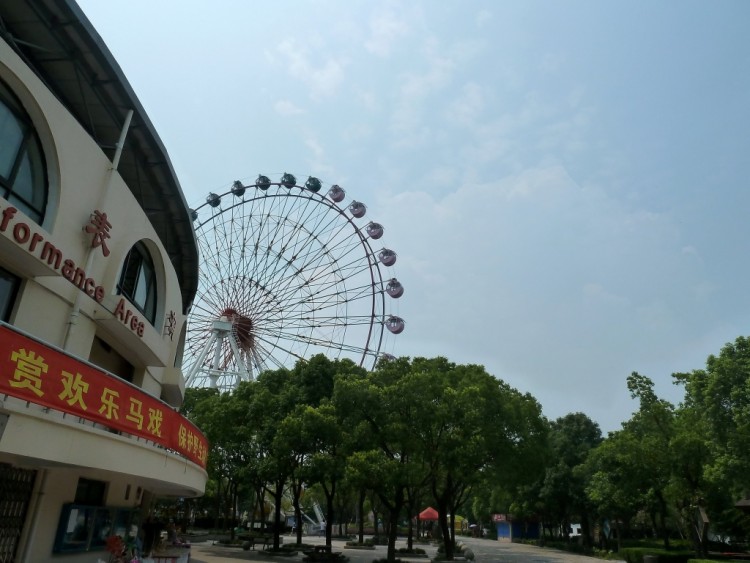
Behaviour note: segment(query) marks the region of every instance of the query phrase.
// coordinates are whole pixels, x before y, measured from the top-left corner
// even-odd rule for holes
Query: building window
[[[118,291],[132,302],[153,326],[155,319],[157,298],[156,291],[156,277],[153,262],[149,253],[144,244],[139,242],[131,249],[126,258],[118,287]]]
[[[105,496],[107,483],[102,481],[92,480],[84,478],[79,478],[74,502],[77,504],[91,505],[96,506],[104,506]]]
[[[133,384],[134,376],[134,367],[121,355],[106,342],[98,337],[94,337],[89,357],[89,361],[103,369]]]
[[[0,320],[9,322],[11,313],[16,297],[20,283],[20,279],[2,268],[0,268]]]
[[[0,81],[0,195],[40,225],[44,217],[48,196],[46,166],[40,141],[31,121],[21,105],[6,85]]]

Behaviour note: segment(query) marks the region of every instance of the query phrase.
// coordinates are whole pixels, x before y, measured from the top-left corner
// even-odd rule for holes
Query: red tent
[[[433,507],[428,507],[422,511],[419,515],[419,519],[425,521],[438,521],[438,513]]]

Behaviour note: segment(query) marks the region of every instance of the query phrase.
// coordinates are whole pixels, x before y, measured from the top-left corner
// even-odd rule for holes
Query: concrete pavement
[[[495,563],[532,561],[536,563],[598,563],[598,559],[552,549],[519,544],[515,544],[475,538],[460,538],[464,543],[474,551],[477,563]],[[262,551],[252,550],[245,551],[238,547],[229,547],[221,545],[215,545],[213,541],[201,541],[199,537],[191,540],[191,563],[236,563],[240,561],[250,561],[260,563],[301,563],[304,556],[300,551],[296,556],[278,556],[266,555]],[[333,540],[332,545],[334,551],[340,551],[349,559],[349,563],[368,563],[386,557],[386,546],[378,546],[373,550],[366,550],[346,548],[344,540]],[[401,557],[402,560],[412,563],[426,563],[437,554],[437,548],[433,545],[420,545],[427,553],[428,558]],[[325,545],[325,539],[317,536],[304,536],[303,541],[308,544]],[[398,540],[397,548],[406,547],[406,540]],[[293,537],[285,536],[285,542],[293,541]]]

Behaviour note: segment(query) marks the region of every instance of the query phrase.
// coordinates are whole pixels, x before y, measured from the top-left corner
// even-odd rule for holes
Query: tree
[[[631,454],[635,450],[637,438],[631,433],[619,431],[612,433],[590,453],[585,463],[585,472],[587,479],[585,490],[587,497],[596,510],[602,522],[602,533],[606,542],[609,538],[609,529],[614,527],[618,550],[620,549],[623,532],[621,522],[629,522],[643,503],[639,481],[634,477],[638,474],[637,461]]]
[[[215,527],[218,527],[218,519],[222,516],[226,524],[235,518],[234,509],[236,508],[238,491],[242,480],[242,472],[248,460],[248,449],[244,435],[237,432],[237,426],[234,421],[242,416],[243,407],[239,405],[232,394],[220,394],[216,389],[187,389],[182,411],[203,431],[209,443],[209,449],[207,463],[207,471],[211,480],[215,485]],[[233,535],[235,527],[229,526]]]
[[[455,525],[453,519],[449,522],[446,515],[454,516],[459,508],[469,497],[473,487],[492,478],[507,482],[508,486],[517,485],[519,476],[514,466],[525,466],[524,457],[537,448],[545,431],[540,405],[529,395],[524,395],[487,373],[482,366],[452,364],[442,357],[429,360],[417,357],[412,364],[407,384],[415,389],[421,389],[422,398],[421,409],[414,428],[420,440],[422,453],[429,468],[429,481],[445,543],[446,557],[452,558],[455,545]]]
[[[580,519],[584,542],[590,547],[590,537],[589,506],[585,491],[585,477],[580,469],[592,449],[602,441],[600,427],[583,413],[571,413],[550,423],[549,444],[552,463],[547,468],[540,492],[547,514],[553,516],[557,526],[562,532],[565,538],[569,538],[569,529],[573,518]]]
[[[669,548],[670,528],[669,521],[677,506],[676,494],[679,477],[677,460],[684,460],[675,446],[677,437],[674,407],[668,402],[658,398],[654,390],[653,381],[634,371],[626,380],[631,397],[639,401],[639,407],[628,421],[624,422],[620,431],[612,433],[593,455],[587,468],[589,481],[586,489],[589,497],[596,505],[602,517],[613,517],[617,528],[621,521],[627,523],[637,509],[649,517],[654,536],[662,538],[665,548]],[[618,529],[618,543],[622,532]]]
[[[335,500],[339,485],[344,477],[347,455],[347,441],[345,437],[344,427],[341,423],[332,404],[326,400],[316,408],[308,406],[301,412],[302,437],[308,448],[309,454],[305,474],[310,483],[318,483],[322,489],[326,500],[326,512],[325,523],[326,545],[330,552],[332,541],[332,527],[335,520]]]
[[[409,370],[409,358],[401,358],[380,363],[376,370],[365,375],[351,374],[338,379],[334,391],[334,402],[336,409],[361,445],[360,451],[354,451],[349,458],[348,467],[349,478],[354,486],[366,485],[376,493],[383,506],[387,510],[388,546],[387,556],[389,561],[394,561],[398,521],[407,499],[407,488],[424,478],[420,473],[422,467],[418,454],[418,445],[414,438],[413,426],[417,419],[418,405],[422,399],[418,390],[403,385],[403,374]]]
[[[689,428],[694,432],[681,432],[682,443],[689,446],[702,471],[695,467],[689,472],[693,480],[692,511],[700,501],[709,514],[714,529],[718,532],[737,537],[747,536],[750,531],[747,520],[733,505],[746,496],[750,486],[750,338],[741,336],[722,347],[718,356],[712,354],[707,358],[705,368],[686,373],[674,373],[675,383],[685,386],[685,398],[679,413],[682,428]]]
[[[512,466],[538,445],[539,437],[545,433],[539,405],[530,396],[521,394],[490,375],[480,366],[454,364],[439,358],[402,358],[380,363],[375,371],[364,378],[343,380],[334,392],[337,408],[348,409],[353,425],[364,424],[372,445],[370,450],[354,454],[350,464],[366,480],[378,487],[380,499],[389,511],[389,559],[394,556],[395,522],[405,505],[410,487],[428,486],[440,516],[439,524],[445,543],[446,558],[452,559],[455,545],[453,517],[469,497],[473,486],[483,481],[488,475],[518,477]]]
[[[669,548],[669,530],[667,524],[669,513],[669,500],[667,495],[672,478],[672,453],[671,442],[674,435],[674,407],[668,402],[658,398],[653,389],[653,382],[647,377],[634,372],[627,378],[627,385],[632,397],[639,400],[639,409],[630,420],[623,424],[624,431],[632,433],[635,438],[632,454],[639,462],[637,468],[633,468],[641,478],[641,490],[645,491],[645,508],[651,516],[654,528],[662,539],[665,548]]]

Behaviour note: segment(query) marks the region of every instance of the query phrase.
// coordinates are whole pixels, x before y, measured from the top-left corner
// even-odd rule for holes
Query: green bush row
[[[694,558],[694,552],[684,550],[676,551],[666,550],[662,548],[644,547],[627,547],[619,551],[619,557],[629,563],[643,563],[645,555],[658,556],[658,563],[685,563]]]

